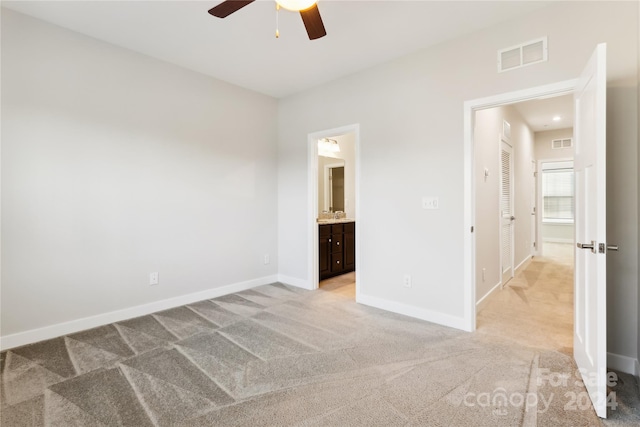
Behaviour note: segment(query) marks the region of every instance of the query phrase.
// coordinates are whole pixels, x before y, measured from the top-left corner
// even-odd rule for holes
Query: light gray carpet
[[[1,354],[1,426],[274,426],[303,425],[349,426],[578,426],[602,425],[590,406],[579,400],[573,408],[569,398],[583,396],[585,389],[575,377],[575,366],[569,356],[559,352],[540,350],[487,334],[470,334],[356,304],[338,293],[299,290],[279,284],[274,284],[18,348]],[[638,425],[638,385],[632,376],[622,376],[617,386],[619,409],[612,412],[611,425]],[[564,375],[569,379],[562,384],[544,380]]]

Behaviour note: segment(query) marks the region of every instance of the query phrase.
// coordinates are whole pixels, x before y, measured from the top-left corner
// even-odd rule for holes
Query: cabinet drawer
[[[319,236],[322,237],[326,237],[330,236],[331,232],[331,225],[320,225],[319,228]]]
[[[333,253],[335,254],[331,254],[331,265],[330,269],[332,273],[340,272],[343,271],[344,266],[343,263],[343,257],[342,253]]]
[[[335,224],[331,225],[331,233],[334,234],[339,233],[343,233],[344,229],[344,224]]]
[[[331,252],[334,253],[342,252],[343,251],[344,243],[344,239],[342,234],[332,234],[331,239]]]

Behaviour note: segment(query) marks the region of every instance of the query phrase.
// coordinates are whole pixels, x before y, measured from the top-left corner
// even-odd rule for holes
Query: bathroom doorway
[[[355,267],[359,264],[359,255],[358,246],[360,230],[358,226],[359,185],[359,125],[352,125],[310,134],[308,138],[309,162],[309,191],[311,202],[309,208],[309,266],[311,282],[308,288],[327,291],[357,300],[358,281]]]

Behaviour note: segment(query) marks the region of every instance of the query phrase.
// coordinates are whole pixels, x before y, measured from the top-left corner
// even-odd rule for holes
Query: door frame
[[[531,244],[530,249],[531,253],[531,257],[538,256],[538,231],[539,229],[537,220],[539,207],[538,198],[538,164],[536,158],[531,161],[532,166],[531,175],[532,180],[531,206],[530,212],[531,218]]]
[[[463,324],[466,331],[473,332],[476,328],[476,279],[475,275],[476,263],[476,240],[474,230],[476,221],[475,196],[476,190],[474,160],[475,153],[474,144],[475,112],[479,110],[507,105],[530,100],[572,94],[577,87],[578,79],[572,79],[551,84],[515,91],[500,94],[483,98],[465,101],[463,106],[464,120],[463,164],[464,170],[463,238],[464,242],[463,265],[463,281],[464,309]]]
[[[314,132],[308,134],[307,141],[308,164],[307,168],[308,174],[308,208],[307,219],[308,261],[309,281],[306,289],[314,290],[319,288],[319,248],[318,225],[317,221],[318,215],[318,139],[333,137],[337,135],[354,134],[355,154],[355,217],[356,225],[359,224],[360,212],[360,126],[358,123]],[[360,264],[360,237],[362,233],[357,231],[355,240],[356,252],[356,269]],[[357,301],[360,293],[359,275],[356,274],[355,291]]]

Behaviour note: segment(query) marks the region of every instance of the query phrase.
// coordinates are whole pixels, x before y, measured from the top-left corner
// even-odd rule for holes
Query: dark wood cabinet
[[[344,267],[346,271],[354,271],[355,269],[355,228],[355,223],[346,223],[344,229]]]
[[[330,270],[331,262],[330,258],[331,248],[331,225],[320,225],[319,228],[319,271],[320,279],[330,276]]]
[[[328,224],[319,225],[319,274],[320,280],[350,272],[355,270],[355,223]]]

